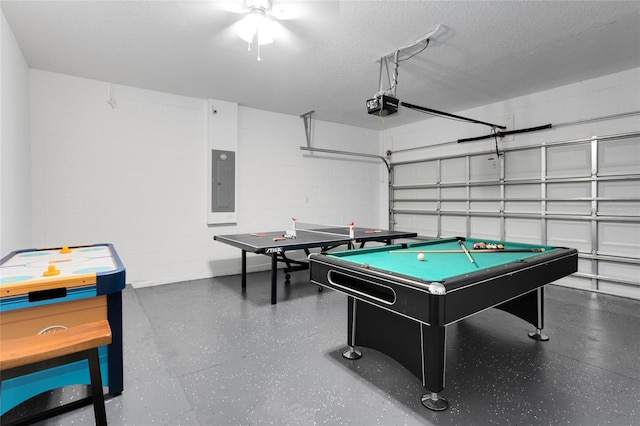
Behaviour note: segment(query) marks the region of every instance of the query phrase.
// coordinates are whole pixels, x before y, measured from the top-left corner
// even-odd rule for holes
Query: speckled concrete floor
[[[269,273],[250,274],[247,294],[240,293],[240,276],[202,280],[124,291],[125,389],[122,395],[106,401],[109,425],[255,425],[259,424],[440,425],[640,425],[640,302],[552,286],[546,287],[545,330],[552,340],[538,343],[526,337],[531,326],[499,310],[489,310],[447,328],[447,383],[442,395],[450,400],[449,411],[434,413],[422,406],[419,398],[424,392],[418,379],[386,355],[364,348],[361,360],[349,361],[340,356],[346,341],[346,297],[333,291],[318,292],[315,286],[307,284],[305,272],[298,272],[289,287],[280,284],[278,305],[270,306]],[[44,422],[48,425],[93,424],[93,412],[89,406]]]

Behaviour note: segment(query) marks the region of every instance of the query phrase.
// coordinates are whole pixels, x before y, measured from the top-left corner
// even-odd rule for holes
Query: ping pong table
[[[320,248],[321,252],[326,252],[337,247],[346,245],[349,250],[357,246],[363,248],[366,242],[380,242],[390,245],[394,239],[414,238],[418,235],[414,232],[408,232],[355,227],[347,225],[343,227],[321,227],[305,229],[298,229],[294,231],[295,236],[289,235],[290,231],[276,231],[255,233],[220,235],[214,236],[214,240],[242,249],[242,291],[246,292],[246,256],[247,252],[266,255],[271,257],[271,304],[277,304],[277,274],[278,262],[284,263],[285,283],[289,282],[290,272],[308,269],[309,265],[308,259],[292,259],[286,256],[287,251],[303,250],[308,258],[311,248]]]

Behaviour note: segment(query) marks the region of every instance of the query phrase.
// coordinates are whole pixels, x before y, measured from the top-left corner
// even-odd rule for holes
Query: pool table
[[[448,401],[440,395],[445,386],[446,340],[446,326],[492,307],[508,312],[532,324],[536,330],[528,334],[532,339],[549,340],[543,333],[543,286],[577,271],[577,249],[498,241],[489,242],[470,238],[455,237],[407,244],[401,244],[332,253],[310,255],[310,276],[313,283],[342,292],[348,296],[347,350],[343,354],[344,358],[357,359],[363,355],[357,346],[375,349],[393,358],[418,377],[429,392],[422,396],[422,403],[429,409],[440,411],[448,408]],[[491,249],[481,248],[481,243],[494,244],[500,248]]]

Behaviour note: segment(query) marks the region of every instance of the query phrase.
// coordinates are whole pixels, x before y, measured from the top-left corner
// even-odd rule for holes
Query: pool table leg
[[[529,337],[536,340],[543,341],[549,340],[548,336],[542,334],[544,313],[544,287],[540,287],[509,301],[495,307],[499,309],[512,314],[535,326],[537,331],[528,333]]]
[[[542,333],[543,326],[544,308],[544,291],[542,286],[536,290],[537,315],[536,332],[529,332],[528,335],[531,339],[542,341],[548,341],[549,337]]]
[[[444,389],[445,378],[446,342],[446,328],[443,326],[420,324],[420,328],[422,345],[423,371],[422,384],[430,392],[422,396],[421,401],[424,406],[435,411],[442,411],[447,409],[449,405],[448,401],[438,394]]]
[[[448,401],[435,392],[431,392],[423,395],[421,399],[422,404],[427,408],[434,411],[442,411],[446,410],[449,406]]]
[[[535,332],[529,332],[528,335],[531,338],[535,340],[544,341],[548,341],[549,339],[549,337],[547,335],[543,334],[541,329],[537,328]]]
[[[342,356],[347,359],[353,360],[358,359],[362,357],[362,352],[355,348],[356,322],[356,299],[352,297],[348,297],[348,349],[342,353]]]
[[[353,346],[349,345],[348,349],[343,352],[342,356],[347,359],[354,360],[358,359],[362,357],[362,353]]]

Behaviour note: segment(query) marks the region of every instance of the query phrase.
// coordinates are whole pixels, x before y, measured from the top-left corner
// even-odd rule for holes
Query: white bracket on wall
[[[307,145],[306,147],[302,146],[301,145],[300,150],[306,151],[328,153],[342,155],[364,157],[373,158],[377,158],[383,161],[389,173],[391,172],[391,168],[389,163],[385,157],[373,154],[360,153],[336,150],[324,149],[311,147],[311,125],[312,115],[315,111],[310,111],[300,116],[303,119],[304,123]]]
[[[114,85],[115,84],[111,83],[110,88],[110,96],[107,102],[112,108],[113,109],[114,109],[118,106],[117,105],[114,95]]]
[[[379,155],[363,153],[344,151],[339,150],[325,149],[309,147],[302,147],[301,145],[300,150],[305,151],[326,153],[342,155],[369,158],[375,158],[379,159],[384,163],[386,167],[388,172],[391,173],[391,167],[389,163],[385,157]]]
[[[299,116],[303,119],[305,130],[305,131],[307,146],[309,149],[311,146],[311,137],[312,131],[311,127],[312,121],[312,115],[315,111],[314,112],[313,110]]]

